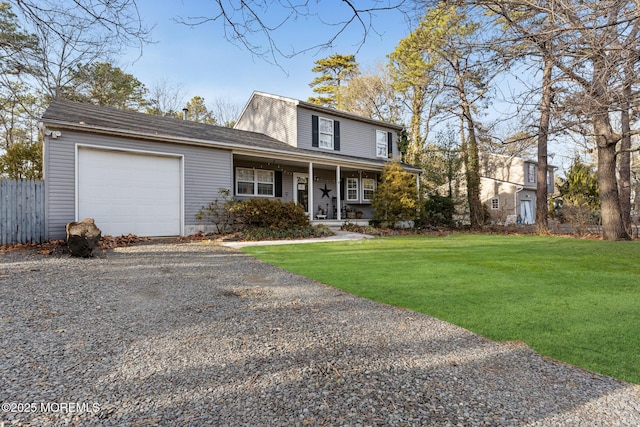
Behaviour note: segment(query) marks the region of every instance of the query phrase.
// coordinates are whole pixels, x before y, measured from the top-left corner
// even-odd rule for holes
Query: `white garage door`
[[[180,234],[181,214],[181,170],[179,158],[84,148],[78,148],[78,219],[94,218],[96,225],[102,230],[102,234],[115,236],[130,234],[141,236],[171,236]]]

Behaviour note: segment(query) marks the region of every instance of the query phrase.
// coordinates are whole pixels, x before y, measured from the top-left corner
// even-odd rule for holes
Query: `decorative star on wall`
[[[321,192],[322,190],[322,194],[321,198],[328,197],[326,198],[330,198],[330,197],[329,193],[333,190],[327,188],[326,182],[324,185],[324,188],[320,188]]]

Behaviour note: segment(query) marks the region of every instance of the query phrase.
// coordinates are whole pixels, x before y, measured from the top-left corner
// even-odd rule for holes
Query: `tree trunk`
[[[541,112],[537,145],[538,157],[537,186],[536,193],[536,226],[539,231],[544,231],[548,230],[548,186],[547,182],[548,172],[548,157],[547,153],[548,143],[548,136],[551,110],[552,88],[552,78],[553,62],[545,55],[542,86]]]
[[[410,128],[411,138],[409,146],[407,150],[406,159],[407,163],[414,166],[421,166],[423,158],[422,154],[423,150],[422,142],[423,140],[421,133],[423,105],[421,99],[423,95],[414,93],[412,101],[412,114],[410,122]]]
[[[465,113],[467,124],[468,140],[466,158],[466,174],[468,189],[468,195],[470,211],[471,228],[478,228],[482,226],[484,222],[484,218],[482,205],[480,197],[480,179],[479,154],[477,141],[475,133],[474,124],[468,104],[465,109]]]
[[[631,234],[631,155],[630,151],[631,145],[629,115],[629,111],[623,109],[622,114],[621,121],[623,136],[620,147],[621,152],[618,156],[618,169],[619,177],[618,181],[619,191],[619,202],[621,213],[622,222],[627,233]]]
[[[594,77],[591,87],[590,93],[594,100],[592,119],[593,130],[595,135],[598,152],[598,169],[597,173],[604,240],[630,240],[630,236],[625,229],[622,218],[616,173],[616,148],[621,137],[614,132],[611,125],[609,113],[609,105],[603,102],[598,102],[606,99],[608,77],[613,72],[607,66],[607,62],[601,54],[593,59]]]
[[[620,145],[620,153],[618,156],[618,173],[619,201],[623,226],[630,236],[632,232],[631,221],[631,138],[630,134],[631,130],[630,121],[630,101],[632,94],[631,81],[636,76],[628,62],[625,71],[625,78],[626,82],[623,91],[623,99],[621,111],[621,121],[622,137]]]
[[[625,229],[622,219],[619,198],[616,175],[616,144],[598,144],[598,169],[597,173],[600,199],[603,231],[603,240],[630,240],[630,236]],[[596,126],[596,134],[603,135],[598,132]],[[598,136],[598,140],[604,137]]]
[[[71,222],[66,225],[67,243],[71,255],[78,257],[89,257],[93,255],[93,250],[98,244],[101,238],[101,231],[95,224],[93,218],[88,218],[78,222]]]
[[[456,80],[459,97],[463,123],[466,124],[468,136],[467,141],[463,141],[466,146],[464,161],[465,165],[465,172],[467,184],[467,193],[469,206],[470,220],[470,225],[472,229],[480,228],[484,222],[484,218],[482,205],[480,197],[480,170],[478,145],[475,130],[475,125],[472,116],[470,105],[467,98],[463,78],[460,71],[460,67],[458,62],[455,63]]]

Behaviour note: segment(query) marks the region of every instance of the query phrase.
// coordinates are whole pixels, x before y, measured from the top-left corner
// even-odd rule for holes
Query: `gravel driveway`
[[[260,262],[233,249],[202,243],[175,244],[157,243],[113,250],[91,259],[41,255],[26,251],[0,255],[0,400],[0,425],[38,425],[293,426],[318,425],[381,426],[474,425],[640,425],[640,388],[539,356],[523,344],[494,342],[431,317],[362,299]]]

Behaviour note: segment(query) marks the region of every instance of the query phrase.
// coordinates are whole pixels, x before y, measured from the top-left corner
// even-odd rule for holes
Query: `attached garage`
[[[157,153],[107,150],[84,146],[77,146],[77,219],[94,218],[96,225],[102,230],[102,234],[115,236],[130,234],[141,236],[173,236],[182,234],[182,157]]]

